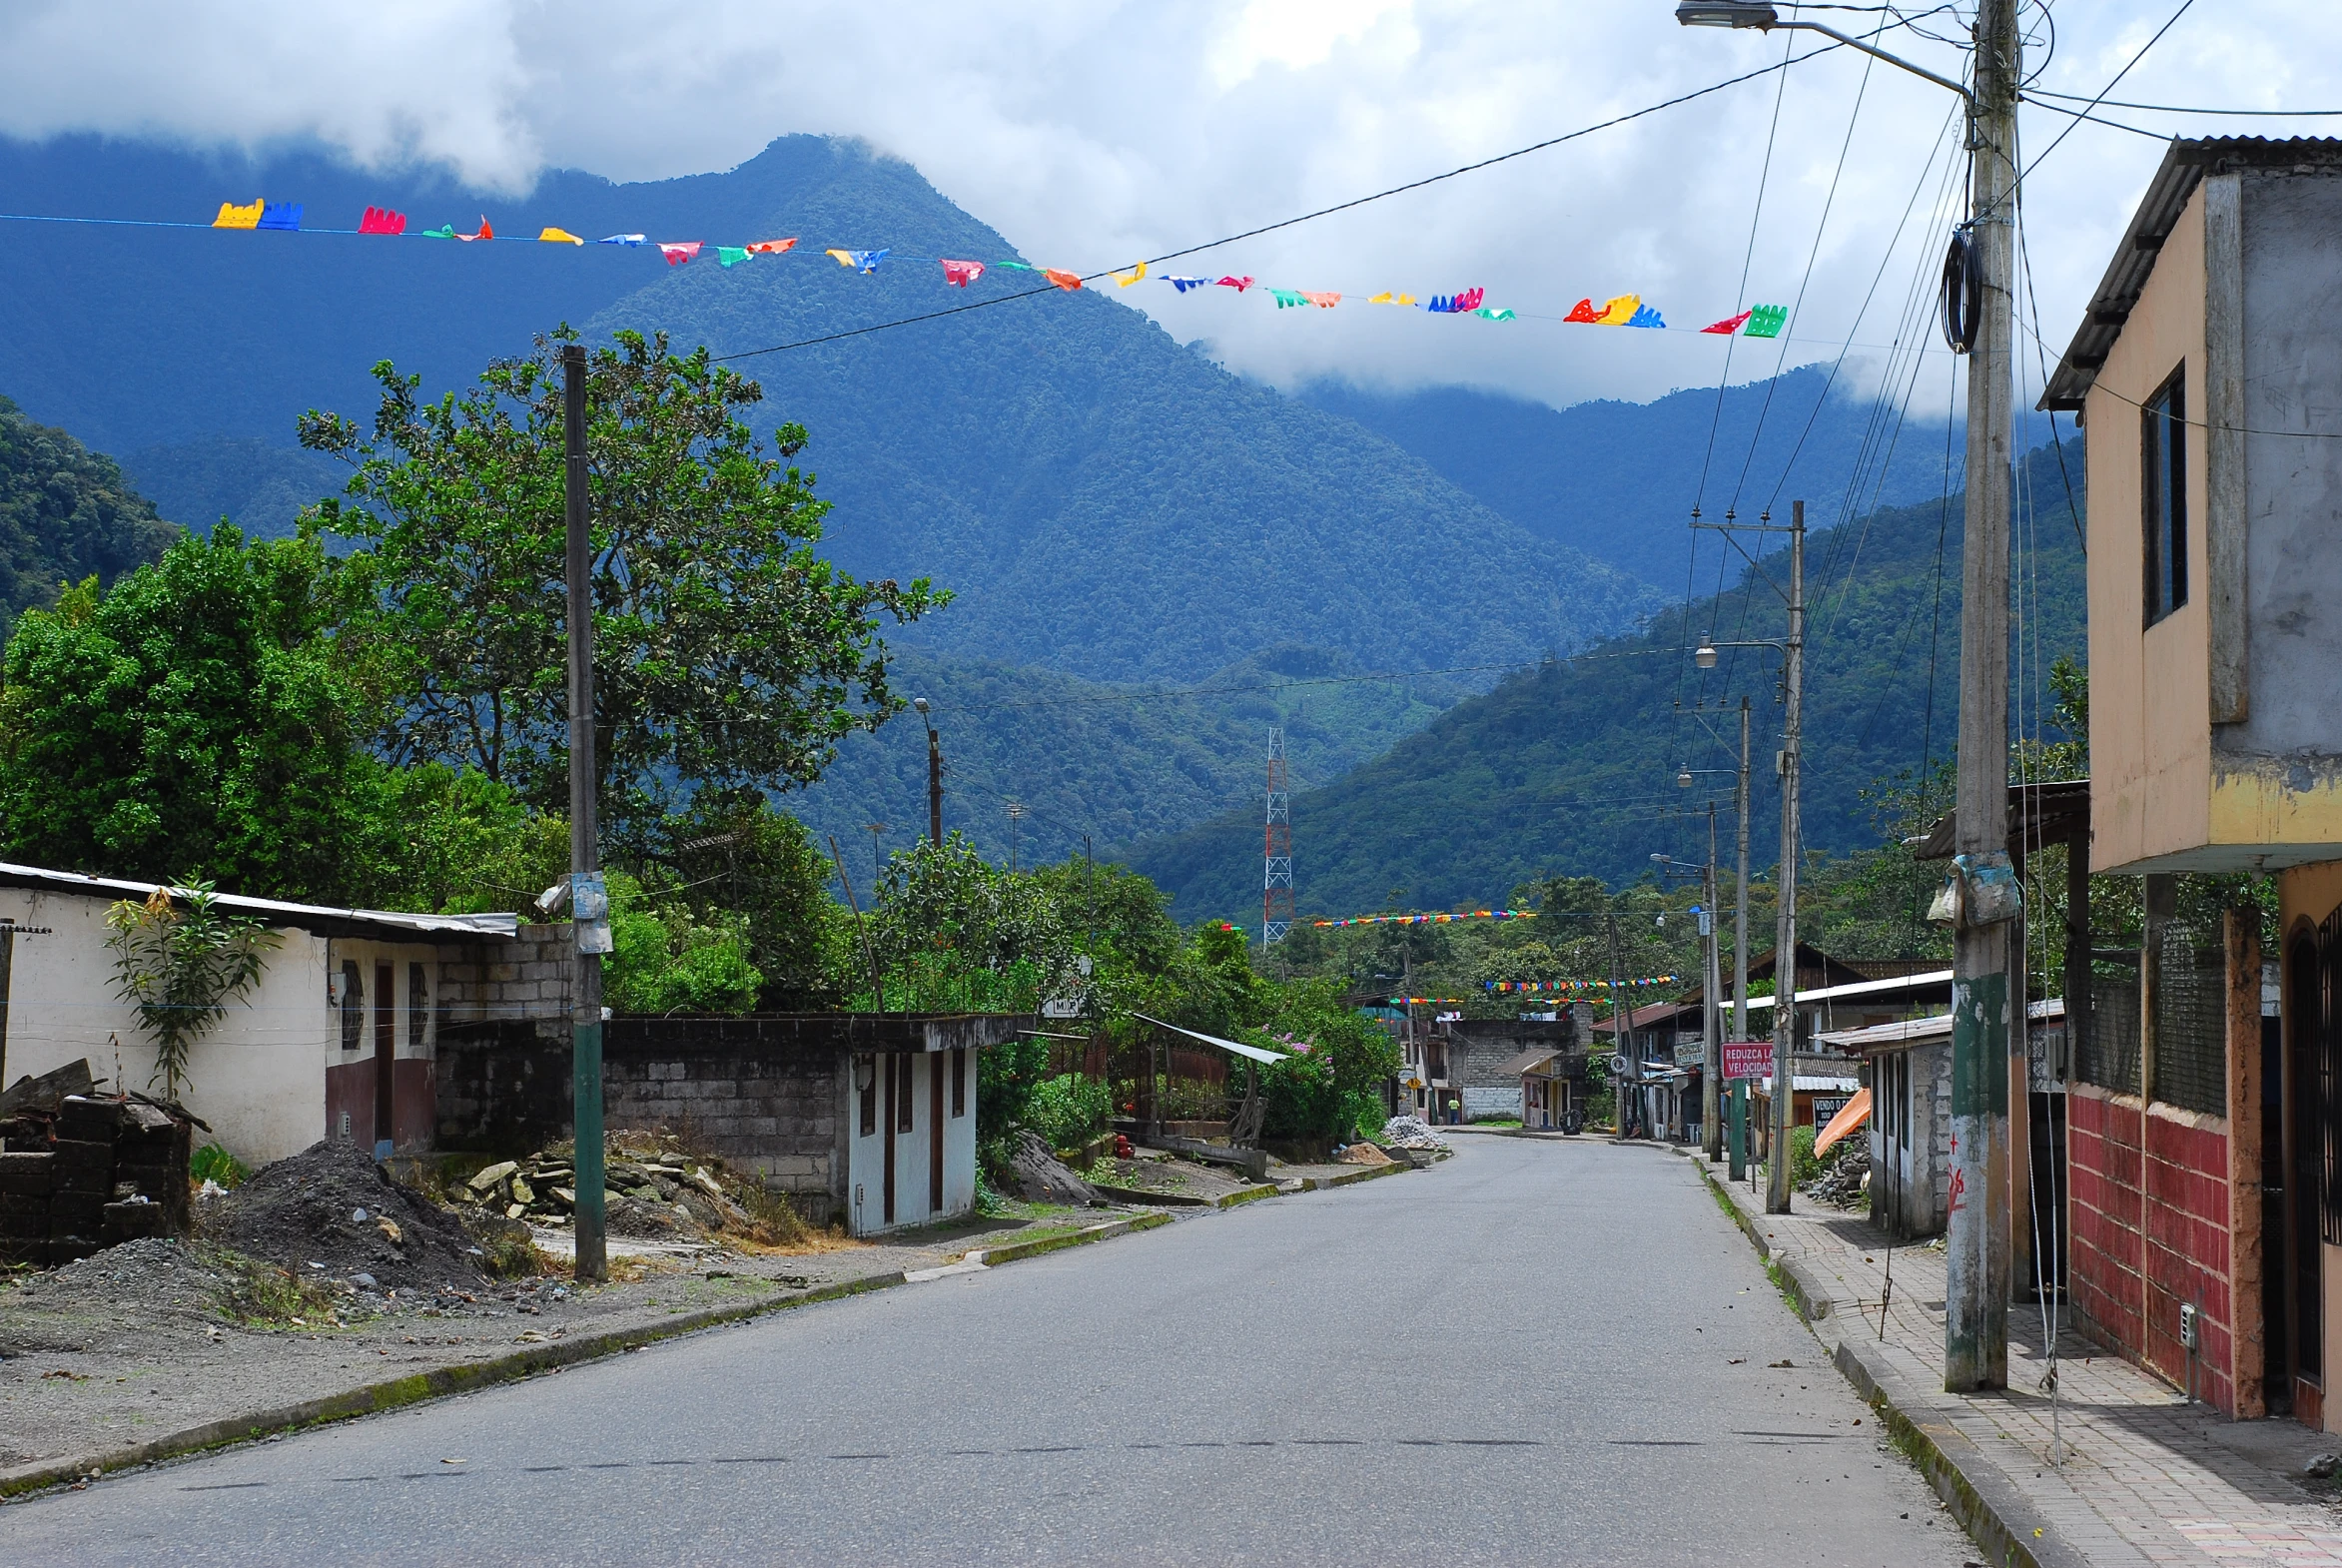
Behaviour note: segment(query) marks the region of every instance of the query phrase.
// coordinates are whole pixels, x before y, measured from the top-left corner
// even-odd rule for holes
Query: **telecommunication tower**
[[[1283,729],[1278,726],[1269,729],[1264,840],[1264,885],[1261,936],[1263,948],[1283,938],[1294,915],[1294,901],[1288,794]]]

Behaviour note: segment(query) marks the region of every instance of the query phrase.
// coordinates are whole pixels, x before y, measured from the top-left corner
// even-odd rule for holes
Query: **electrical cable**
[[[2177,9],[2094,98],[2088,101],[2086,109],[2096,109],[2107,95],[2122,80],[2192,7],[2196,0],[2182,0]],[[2078,123],[2070,124],[2028,165],[2022,166],[2011,186],[2010,196],[2013,203],[2015,190],[2057,149]]]

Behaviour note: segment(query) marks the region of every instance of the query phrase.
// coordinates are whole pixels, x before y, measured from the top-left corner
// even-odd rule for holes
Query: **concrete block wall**
[[[571,987],[577,963],[571,924],[521,925],[512,941],[485,943],[463,948],[441,962],[436,1001],[439,1025],[490,1024],[531,1019],[565,1031],[569,1020]]]
[[[697,1021],[615,1020],[605,1030],[604,1071],[607,1126],[614,1130],[670,1133],[694,1148],[761,1175],[772,1188],[788,1191],[823,1219],[835,1185],[844,1057],[836,1052],[768,1050],[751,1029]]]

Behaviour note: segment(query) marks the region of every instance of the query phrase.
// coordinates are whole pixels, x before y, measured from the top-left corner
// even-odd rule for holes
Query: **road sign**
[[[1764,1079],[1772,1072],[1773,1043],[1769,1041],[1729,1041],[1722,1044],[1724,1079]]]
[[[1081,1015],[1081,1005],[1078,999],[1044,999],[1042,1006],[1042,1015],[1045,1019],[1056,1020],[1078,1019]]]
[[[1818,1132],[1827,1128],[1831,1122],[1850,1103],[1851,1095],[1816,1095],[1813,1101],[1813,1125]]]

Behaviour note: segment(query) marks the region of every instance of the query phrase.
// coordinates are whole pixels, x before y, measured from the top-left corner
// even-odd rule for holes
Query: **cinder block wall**
[[[513,941],[476,944],[441,962],[436,1005],[440,1030],[464,1024],[495,1024],[516,1020],[536,1020],[566,1030],[576,961],[572,926],[561,924],[520,926]]]
[[[2069,1279],[2078,1326],[2099,1342],[2177,1384],[2185,1384],[2189,1364],[2179,1339],[2181,1303],[2198,1306],[2201,1341],[2196,1370],[2198,1396],[2234,1415],[2229,1228],[2231,1211],[2226,1120],[2159,1104],[2143,1108],[2140,1099],[2077,1083],[2068,1092]]]

